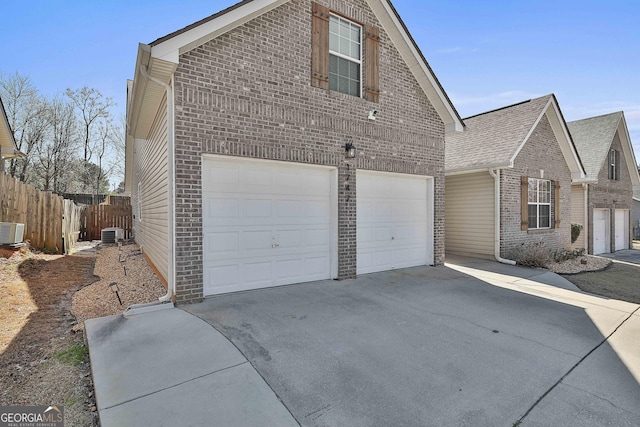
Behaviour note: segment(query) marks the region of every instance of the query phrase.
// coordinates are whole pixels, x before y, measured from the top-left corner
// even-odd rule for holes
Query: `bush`
[[[564,249],[559,251],[556,251],[553,256],[555,262],[562,262],[568,260],[577,258],[582,256],[585,252],[585,248],[580,248],[573,250],[568,250]]]
[[[581,232],[584,226],[578,223],[571,223],[571,244],[575,243],[575,242],[580,235]]]
[[[552,254],[550,250],[542,240],[537,242],[529,243],[522,243],[514,252],[513,259],[520,265],[532,267],[546,267],[552,259]]]

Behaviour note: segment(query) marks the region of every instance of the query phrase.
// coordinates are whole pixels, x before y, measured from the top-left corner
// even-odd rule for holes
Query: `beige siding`
[[[495,217],[494,181],[487,171],[479,173],[449,176],[445,180],[445,247],[446,251],[461,253],[489,255],[494,255]]]
[[[586,248],[585,243],[584,236],[587,229],[587,223],[584,217],[584,188],[580,185],[575,185],[571,187],[571,223],[580,223],[584,227],[580,235],[576,241],[572,246],[575,248]]]
[[[167,135],[166,97],[159,108],[148,138],[135,140],[135,169],[132,193],[132,202],[135,218],[135,239],[145,253],[166,281],[168,274],[168,208]]]

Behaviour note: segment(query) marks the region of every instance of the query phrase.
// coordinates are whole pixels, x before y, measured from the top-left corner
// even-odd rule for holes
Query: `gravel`
[[[153,271],[137,245],[133,243],[120,245],[116,244],[101,244],[98,248],[98,253],[94,273],[100,280],[82,289],[74,294],[72,302],[72,311],[78,322],[77,328],[83,327],[84,320],[91,318],[102,317],[122,313],[129,305],[156,301],[166,293],[166,288]],[[115,282],[116,286],[108,286]],[[119,295],[121,302],[117,299]]]
[[[605,258],[596,256],[587,255],[557,263],[552,263],[546,267],[551,271],[560,274],[568,275],[581,273],[584,272],[591,272],[600,271],[608,267],[612,264],[612,260]]]

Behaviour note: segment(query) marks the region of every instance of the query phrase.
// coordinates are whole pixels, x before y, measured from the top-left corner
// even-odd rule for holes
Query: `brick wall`
[[[571,173],[566,163],[546,115],[541,120],[525,145],[516,158],[513,169],[502,170],[501,179],[501,256],[508,258],[513,258],[517,249],[522,245],[542,241],[547,247],[553,251],[570,247],[571,197]],[[521,176],[551,180],[560,181],[560,227],[550,229],[521,231]],[[551,224],[553,228],[555,215],[554,208],[554,192],[552,187],[551,209],[552,213]],[[540,170],[545,170],[542,177]]]
[[[610,251],[614,251],[615,247],[615,209],[632,209],[633,195],[631,178],[622,149],[622,145],[618,133],[616,132],[611,148],[619,151],[621,156],[620,165],[620,180],[617,181],[608,179],[608,157],[609,151],[607,150],[606,157],[603,161],[603,165],[597,177],[599,183],[595,184],[589,184],[588,197],[588,216],[589,238],[588,249],[589,253],[593,253],[593,209],[608,209],[610,212],[610,246],[609,244]],[[630,223],[629,243],[632,239],[631,233],[632,228]],[[633,216],[630,211],[629,217]]]
[[[311,0],[293,0],[206,44],[180,56],[180,63],[175,74],[176,130],[176,191],[177,231],[176,254],[177,296],[178,302],[193,302],[203,297],[202,212],[201,171],[202,153],[208,153],[335,166],[338,170],[338,234],[339,278],[352,278],[356,271],[356,207],[355,168],[433,176],[435,180],[434,260],[437,265],[444,261],[444,125],[411,73],[364,1],[329,0],[321,3],[353,20],[380,28],[380,103],[311,87]],[[344,154],[344,144],[351,140],[357,148],[357,159],[347,160]],[[380,111],[375,122],[367,119],[368,111],[375,108]],[[344,186],[347,173],[351,176],[349,191]]]

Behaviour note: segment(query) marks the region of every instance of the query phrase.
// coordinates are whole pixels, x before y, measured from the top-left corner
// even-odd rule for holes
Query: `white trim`
[[[624,153],[625,159],[631,178],[632,186],[640,186],[640,176],[638,172],[636,159],[629,134],[624,113],[622,113],[617,128],[617,132],[619,133],[622,147]]]
[[[218,17],[179,34],[152,47],[152,56],[167,61],[173,62],[177,64],[179,60],[179,55],[189,51],[271,10],[287,2],[289,0],[255,0],[228,12]]]

